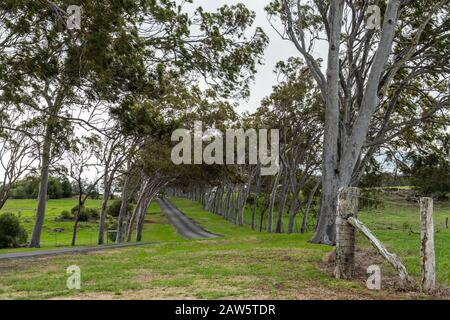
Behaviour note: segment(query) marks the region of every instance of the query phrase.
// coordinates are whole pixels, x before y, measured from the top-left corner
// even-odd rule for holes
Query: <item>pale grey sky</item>
[[[273,72],[275,65],[278,61],[285,60],[292,56],[299,56],[299,53],[291,42],[281,38],[268,22],[267,15],[264,9],[270,2],[270,0],[204,0],[194,0],[193,4],[187,4],[187,9],[194,7],[202,6],[207,11],[214,11],[218,8],[226,4],[231,5],[239,3],[244,3],[248,8],[256,13],[256,17],[252,32],[256,26],[262,27],[269,38],[270,43],[266,49],[265,54],[264,65],[258,67],[258,72],[251,86],[251,95],[248,101],[240,101],[238,109],[239,112],[248,111],[252,112],[257,109],[262,99],[271,93],[272,87],[276,82],[276,76]],[[316,49],[315,56],[319,56],[325,59],[327,46],[320,44]]]

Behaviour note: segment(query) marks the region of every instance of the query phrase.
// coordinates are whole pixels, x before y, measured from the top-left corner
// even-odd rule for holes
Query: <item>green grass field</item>
[[[77,205],[77,199],[48,200],[44,227],[41,238],[41,249],[48,249],[58,247],[70,247],[72,238],[73,228],[73,221],[55,221],[62,211],[66,210],[70,212],[73,207]],[[148,210],[149,215],[144,226],[143,241],[145,242],[167,240],[182,240],[171,228],[165,216],[159,212],[159,208],[156,203],[153,203]],[[27,231],[30,239],[34,221],[35,210],[37,204],[36,200],[11,199],[7,201],[5,205],[0,211],[0,213],[11,212],[19,215],[21,223]],[[91,246],[96,245],[98,236],[98,222],[92,221],[88,222],[80,222],[77,235],[77,246]],[[101,209],[101,200],[90,200],[86,201],[86,207],[91,208]],[[23,251],[28,251],[30,248],[18,248],[14,249],[0,249],[0,253]],[[64,232],[54,232],[58,228],[63,228]]]
[[[409,272],[416,277],[420,277],[420,234],[419,203],[405,202],[401,197],[391,196],[385,201],[381,200],[381,206],[376,209],[365,209],[361,210],[359,217],[387,247],[390,250],[398,255],[406,265]],[[450,229],[445,229],[445,218],[450,218],[450,202],[436,202],[434,207],[435,243],[436,264],[437,272],[437,280],[442,283],[450,285]],[[251,226],[251,205],[247,205],[244,214],[244,222],[246,226]],[[370,244],[363,236],[359,235],[358,242],[362,247],[370,247]],[[302,215],[298,215],[295,219],[295,230],[297,233],[301,225]],[[287,231],[288,219],[286,212],[283,217],[283,229]],[[314,228],[314,218],[312,215],[308,221],[308,227],[310,230]],[[263,222],[263,228],[267,229],[267,212]],[[259,230],[260,215],[256,214],[257,228]],[[278,213],[275,207],[274,217],[275,221]]]
[[[160,242],[158,244],[141,247],[112,250],[81,255],[48,257],[22,261],[0,261],[0,298],[7,299],[71,298],[84,299],[155,299],[178,298],[214,299],[218,298],[273,299],[385,299],[429,298],[417,292],[401,292],[389,287],[381,291],[370,291],[365,288],[363,280],[345,281],[333,279],[322,258],[332,251],[332,247],[310,244],[311,233],[288,235],[253,231],[246,226],[237,226],[216,215],[202,210],[200,204],[184,199],[175,198],[171,201],[190,217],[210,231],[222,235],[219,239],[183,241],[153,203],[149,211],[144,240]],[[413,208],[386,208],[362,212],[359,216],[389,248],[400,256],[415,277],[419,274],[418,235],[409,231],[410,226],[414,233],[418,231],[418,212]],[[438,279],[448,285],[450,234],[438,223],[449,213],[448,206],[442,206],[435,213]],[[66,285],[66,267],[77,264],[81,269],[82,290],[67,290]],[[394,270],[386,265],[382,273],[392,274]],[[369,244],[359,237],[358,244],[364,248]],[[55,212],[61,211],[54,202],[49,208],[55,208]],[[50,247],[52,237],[48,237]]]
[[[388,248],[399,256],[405,264],[408,271],[418,279],[420,276],[420,228],[419,205],[405,202],[403,204],[397,199],[394,203],[386,202],[383,208],[362,211],[359,217]],[[450,229],[445,229],[445,218],[450,218],[450,203],[446,202],[437,202],[434,207],[433,216],[435,232],[435,251],[436,259],[437,281],[450,286]],[[365,239],[358,237],[359,242],[364,245],[369,245]]]

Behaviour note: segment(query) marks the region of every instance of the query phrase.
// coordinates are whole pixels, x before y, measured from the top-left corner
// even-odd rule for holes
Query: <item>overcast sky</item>
[[[267,15],[264,9],[270,2],[270,0],[247,0],[243,1],[235,0],[194,0],[194,4],[185,6],[189,9],[195,7],[201,6],[207,11],[214,11],[218,8],[226,4],[231,5],[239,3],[244,3],[248,8],[256,13],[256,18],[253,26],[252,31],[258,26],[262,28],[268,36],[270,42],[265,52],[264,65],[258,67],[258,72],[251,86],[251,95],[248,101],[241,101],[237,111],[241,112],[246,111],[254,112],[259,106],[260,102],[263,98],[271,93],[272,87],[276,82],[276,76],[273,72],[275,66],[278,61],[285,60],[292,56],[299,56],[299,53],[291,42],[286,40],[282,40],[281,38],[268,22]],[[325,57],[327,48],[321,44],[314,52],[315,56]]]

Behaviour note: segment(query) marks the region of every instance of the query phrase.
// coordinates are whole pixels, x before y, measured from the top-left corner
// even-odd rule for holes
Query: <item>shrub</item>
[[[89,221],[90,216],[89,213],[89,209],[87,209],[83,206],[82,205],[80,212],[79,211],[78,221],[82,222],[86,222]],[[71,209],[71,212],[74,217],[77,213],[78,215],[78,210],[79,206],[77,205]]]
[[[78,221],[82,222],[86,222],[89,221],[90,217],[89,212],[88,210],[83,208],[80,212],[78,217]]]
[[[78,208],[79,206],[77,205],[75,206],[71,209],[71,213],[73,216],[78,212]],[[82,206],[81,211],[85,210],[84,209],[84,206]]]
[[[437,153],[419,154],[412,154],[408,156],[412,159],[412,165],[408,172],[411,174],[411,182],[417,189],[422,197],[423,196],[433,197],[443,201],[448,199],[447,195],[450,191],[450,161],[448,158],[448,152],[441,154]],[[446,150],[443,147],[442,150]]]
[[[118,200],[114,200],[108,207],[107,210],[107,214],[114,217],[118,217],[119,216],[121,204],[121,200],[119,198]],[[131,213],[133,209],[133,205],[129,204],[127,208],[127,214],[129,214]]]
[[[94,220],[98,220],[100,218],[100,214],[98,209],[92,208],[86,208],[86,212],[88,213],[90,219]]]
[[[107,222],[106,220],[107,231],[112,231],[117,230],[118,225],[117,221],[114,216],[108,215],[107,216]],[[116,233],[114,232],[109,232],[107,235],[110,241],[116,242]]]
[[[256,198],[256,194],[254,193],[250,193],[247,198],[246,203],[246,204],[253,205]]]
[[[0,216],[0,248],[17,247],[22,244],[26,243],[28,236],[25,230],[20,224],[18,217],[11,213],[5,213]]]
[[[116,241],[116,237],[117,233],[115,232],[108,232],[108,237],[110,241],[114,242]],[[117,222],[116,222],[112,224],[111,224],[108,230],[109,231],[113,231],[117,230]]]
[[[73,220],[73,217],[69,211],[65,210],[63,211],[62,211],[58,218],[55,220],[60,221],[64,221]]]

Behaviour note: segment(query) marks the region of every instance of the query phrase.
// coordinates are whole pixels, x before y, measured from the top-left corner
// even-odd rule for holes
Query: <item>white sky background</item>
[[[264,9],[271,1],[267,0],[194,0],[194,4],[186,4],[185,9],[189,12],[200,6],[209,12],[214,11],[224,5],[232,5],[240,3],[244,3],[247,8],[256,13],[255,21],[249,34],[253,34],[256,27],[261,27],[269,38],[269,44],[265,51],[264,58],[264,65],[258,66],[255,79],[250,88],[251,92],[250,98],[239,102],[237,110],[240,114],[245,111],[254,112],[259,106],[262,99],[270,94],[272,90],[272,86],[277,83],[277,77],[273,71],[277,62],[288,59],[293,56],[300,56],[300,54],[291,42],[286,40],[281,39],[280,35],[273,29],[268,20],[267,14]],[[322,67],[326,66],[326,57],[328,48],[325,43],[319,43],[313,54],[316,58],[321,57],[324,61]],[[280,21],[271,21],[281,32],[282,28]]]

